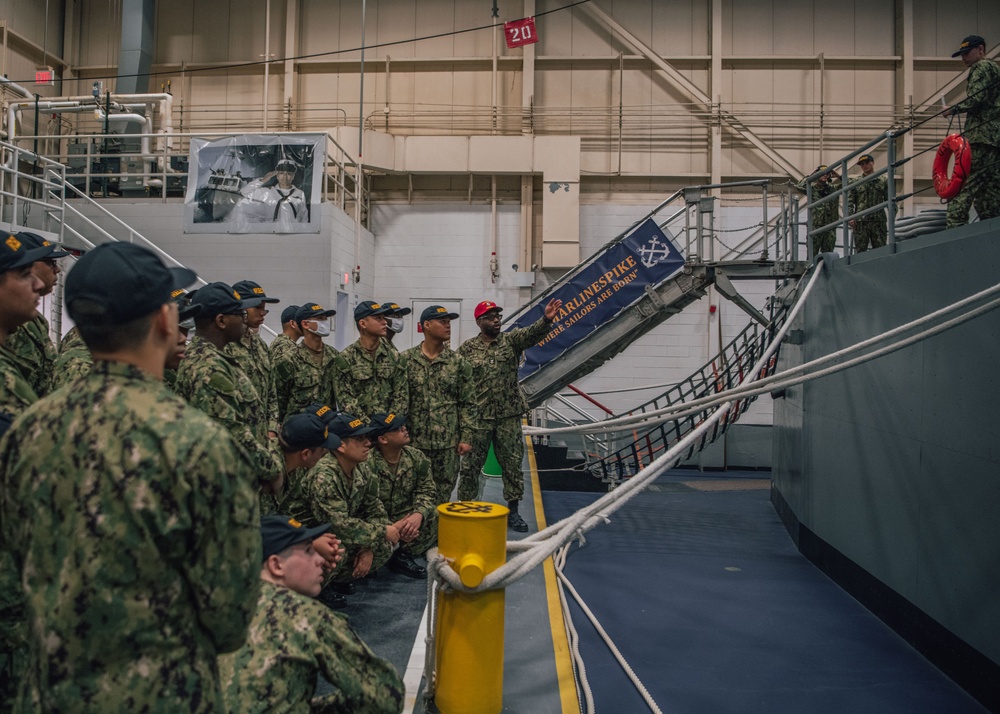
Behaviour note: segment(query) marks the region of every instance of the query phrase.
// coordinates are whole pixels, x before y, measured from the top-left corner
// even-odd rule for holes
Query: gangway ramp
[[[563,306],[545,337],[525,352],[518,376],[530,406],[535,407],[628,348],[635,341],[706,294],[711,285],[764,326],[769,322],[735,288],[730,280],[764,279],[778,281],[801,276],[809,264],[794,259],[797,253],[794,239],[787,240],[783,250],[776,249],[780,241],[775,241],[774,259],[716,261],[698,256],[713,256],[714,225],[705,219],[704,186],[679,191],[560,279],[505,321],[508,326],[522,327],[534,323],[543,313],[545,305],[553,298],[562,299]],[[656,216],[676,197],[683,197],[686,205],[660,223]],[[766,247],[771,236],[787,229],[790,222],[778,221],[771,232],[761,231],[762,256],[767,255]],[[691,226],[690,213],[696,212],[697,225]],[[684,217],[684,225],[678,229],[675,223]],[[762,225],[768,226],[766,210]]]

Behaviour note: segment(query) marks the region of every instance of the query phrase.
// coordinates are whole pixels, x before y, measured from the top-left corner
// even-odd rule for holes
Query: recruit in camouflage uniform
[[[27,411],[0,446],[4,463],[0,516],[5,547],[11,546],[25,585],[33,641],[40,647],[29,652],[41,702],[29,708],[53,712],[87,711],[214,712],[221,708],[215,665],[216,653],[235,650],[243,642],[259,588],[260,536],[254,513],[253,467],[225,431],[137,367],[99,360],[73,390],[64,390]]]
[[[4,423],[22,413],[37,401],[37,396],[25,375],[30,371],[24,359],[10,351],[7,344],[13,332],[31,320],[37,313],[36,307],[44,289],[43,281],[34,273],[34,262],[50,255],[55,250],[52,246],[29,248],[28,243],[9,234],[4,240],[0,235],[0,411],[4,416]],[[13,710],[18,687],[27,683],[26,644],[28,640],[24,596],[21,586],[20,572],[13,554],[13,542],[1,532],[6,519],[0,514],[0,711]],[[0,494],[1,503],[6,492]],[[6,467],[10,462],[0,461]]]
[[[335,393],[334,376],[339,354],[333,347],[324,344],[321,352],[315,352],[304,344],[297,344],[275,362],[275,380],[279,418],[283,421],[289,415],[297,413],[311,403],[334,403]]]
[[[811,212],[813,229],[820,228],[833,222],[840,218],[840,210],[841,196],[827,201],[815,207]],[[813,202],[830,195],[840,188],[841,182],[840,177],[831,170],[817,178],[812,184],[812,193],[811,197]],[[831,252],[835,249],[837,228],[832,228],[812,236],[813,255],[818,255],[822,253]],[[795,187],[806,193],[806,183],[804,178]],[[817,167],[816,171],[827,168],[825,165]]]
[[[19,326],[12,334],[8,335],[5,343],[11,352],[21,357],[30,370],[24,375],[38,396],[43,397],[51,390],[53,369],[57,354],[49,333],[49,324],[44,316],[36,311],[33,319]],[[20,232],[14,237],[21,242],[27,250],[49,250],[48,256],[31,263],[31,274],[41,282],[42,288],[39,294],[43,296],[51,294],[58,280],[61,270],[57,259],[70,255],[67,251],[59,249],[41,236],[30,232]]]
[[[971,171],[958,194],[947,203],[947,226],[952,227],[967,224],[970,210],[974,206],[981,221],[1000,216],[1000,65],[985,56],[985,40],[978,36],[968,36],[953,57],[961,55],[969,71],[967,82],[967,98],[952,108],[952,114],[967,113],[963,134],[971,149]]]
[[[374,355],[369,356],[357,341],[341,352],[336,369],[336,391],[338,406],[344,411],[359,415],[367,415],[380,412],[403,413],[407,407],[408,393],[405,369],[398,352],[381,340]]]
[[[288,354],[296,349],[298,343],[282,333],[274,338],[268,347],[271,357],[272,364],[275,365]]]
[[[283,473],[283,464],[276,445],[272,445],[268,437],[269,418],[259,410],[260,399],[249,378],[233,357],[228,355],[207,340],[195,335],[189,343],[186,355],[179,368],[175,388],[190,403],[224,425],[240,446],[249,454],[257,465],[257,475],[260,481],[269,481]]]
[[[377,479],[379,497],[385,509],[390,523],[394,523],[414,512],[420,513],[423,519],[418,537],[410,543],[400,542],[400,549],[412,555],[421,555],[437,543],[437,517],[438,491],[431,472],[431,462],[420,450],[410,446],[403,446],[400,459],[394,470],[377,449],[373,449],[365,466]]]
[[[48,393],[52,388],[54,369],[58,354],[49,335],[49,323],[43,315],[38,314],[34,319],[18,328],[8,339],[5,344],[11,352],[21,358],[21,363],[27,367],[28,371],[25,376],[35,392],[40,397]]]
[[[0,411],[15,416],[37,401],[39,397],[26,378],[25,373],[29,366],[22,357],[11,352],[5,343],[0,345]]]
[[[93,361],[90,352],[79,333],[79,329],[75,326],[63,337],[53,370],[52,390],[62,387],[89,372]]]
[[[346,618],[315,599],[278,585],[264,581],[246,645],[236,653],[218,658],[227,713],[236,714],[265,714],[276,711],[310,713],[394,714],[402,710],[405,688],[392,664],[376,655],[356,634]],[[332,693],[314,697],[318,672],[335,687]]]
[[[887,187],[887,177],[883,175],[861,184],[863,180],[873,172],[874,160],[870,154],[862,154],[857,162],[863,169],[863,175],[850,180],[849,184],[857,186],[849,192],[849,212],[853,214],[863,211],[886,201],[888,196]],[[887,242],[887,223],[885,209],[851,220],[854,248],[857,253],[884,246]]]
[[[276,397],[272,355],[267,345],[259,335],[258,331],[263,324],[267,312],[266,304],[279,302],[278,298],[268,297],[261,285],[249,280],[242,280],[232,286],[242,300],[258,299],[262,301],[259,305],[248,308],[247,331],[241,340],[227,344],[224,351],[234,356],[251,380],[261,401],[261,408],[268,417],[268,431],[276,435],[279,431],[282,421],[279,417]]]
[[[459,443],[472,444],[475,425],[475,408],[471,364],[447,345],[435,359],[429,360],[418,345],[403,352],[402,357],[406,366],[409,400],[406,416],[412,444],[431,460],[431,474],[437,486],[438,503],[448,502],[458,477],[459,457],[456,448]]]
[[[231,356],[249,378],[258,396],[260,412],[266,416],[267,431],[277,433],[280,428],[281,419],[279,418],[278,401],[276,395],[275,379],[271,355],[266,344],[258,334],[248,330],[247,334],[239,341],[227,344],[224,350],[227,355]]]
[[[375,554],[369,571],[373,571],[384,565],[392,553],[392,546],[386,536],[386,526],[390,523],[385,508],[379,498],[379,481],[362,462],[356,465],[351,476],[347,476],[334,455],[329,453],[298,484],[297,494],[290,493],[282,500],[281,507],[284,512],[311,527],[331,523],[331,528],[347,552],[333,578],[336,582],[348,582],[353,579],[352,570],[355,559],[362,550],[369,549]]]
[[[543,317],[531,326],[511,329],[500,333],[494,341],[487,343],[478,335],[464,342],[457,352],[471,364],[473,392],[476,402],[477,427],[473,432],[472,450],[462,463],[458,495],[461,500],[474,500],[478,495],[482,469],[486,460],[491,441],[503,476],[503,498],[509,502],[517,502],[523,494],[524,484],[522,465],[524,450],[524,438],[521,427],[522,416],[529,408],[518,383],[518,366],[522,352],[545,336],[551,325],[551,319]],[[500,309],[492,303],[481,303],[476,310],[478,321],[485,313]]]
[[[13,710],[18,686],[25,678],[27,640],[27,628],[24,599],[17,570],[5,537],[0,532],[0,627],[0,711]],[[18,415],[37,401],[37,396],[24,376],[22,360],[9,352],[4,343],[0,348],[0,412],[12,416]],[[0,524],[4,517],[0,515]]]

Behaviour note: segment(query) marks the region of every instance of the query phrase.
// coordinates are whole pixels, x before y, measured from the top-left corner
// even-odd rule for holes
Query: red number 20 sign
[[[513,48],[538,42],[538,37],[536,31],[534,17],[529,17],[504,23],[504,29],[506,41],[508,48]]]

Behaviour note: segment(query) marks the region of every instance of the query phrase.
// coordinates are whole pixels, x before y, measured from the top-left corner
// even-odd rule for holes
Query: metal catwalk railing
[[[768,348],[784,321],[788,307],[779,296],[785,288],[768,300],[770,322],[767,328],[752,321],[710,361],[683,380],[671,386],[661,394],[631,409],[627,414],[638,415],[679,405],[732,388],[743,382],[752,366]],[[586,469],[612,487],[636,474],[701,424],[714,409],[706,409],[690,416],[661,423],[646,429],[635,429],[626,437],[617,438],[628,442],[602,458],[587,458]],[[720,420],[689,445],[682,457],[683,461],[689,459],[725,434],[728,430],[750,406],[755,398],[737,399]],[[777,360],[776,352],[761,371],[760,378],[773,373]]]

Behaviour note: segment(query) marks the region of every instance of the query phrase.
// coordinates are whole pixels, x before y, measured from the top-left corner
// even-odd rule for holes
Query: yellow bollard
[[[502,709],[505,593],[502,589],[479,593],[448,592],[440,595],[437,612],[435,703],[442,714],[498,714]],[[474,501],[439,504],[439,553],[452,561],[451,565],[468,588],[478,586],[487,574],[505,563],[508,508],[496,504]]]

